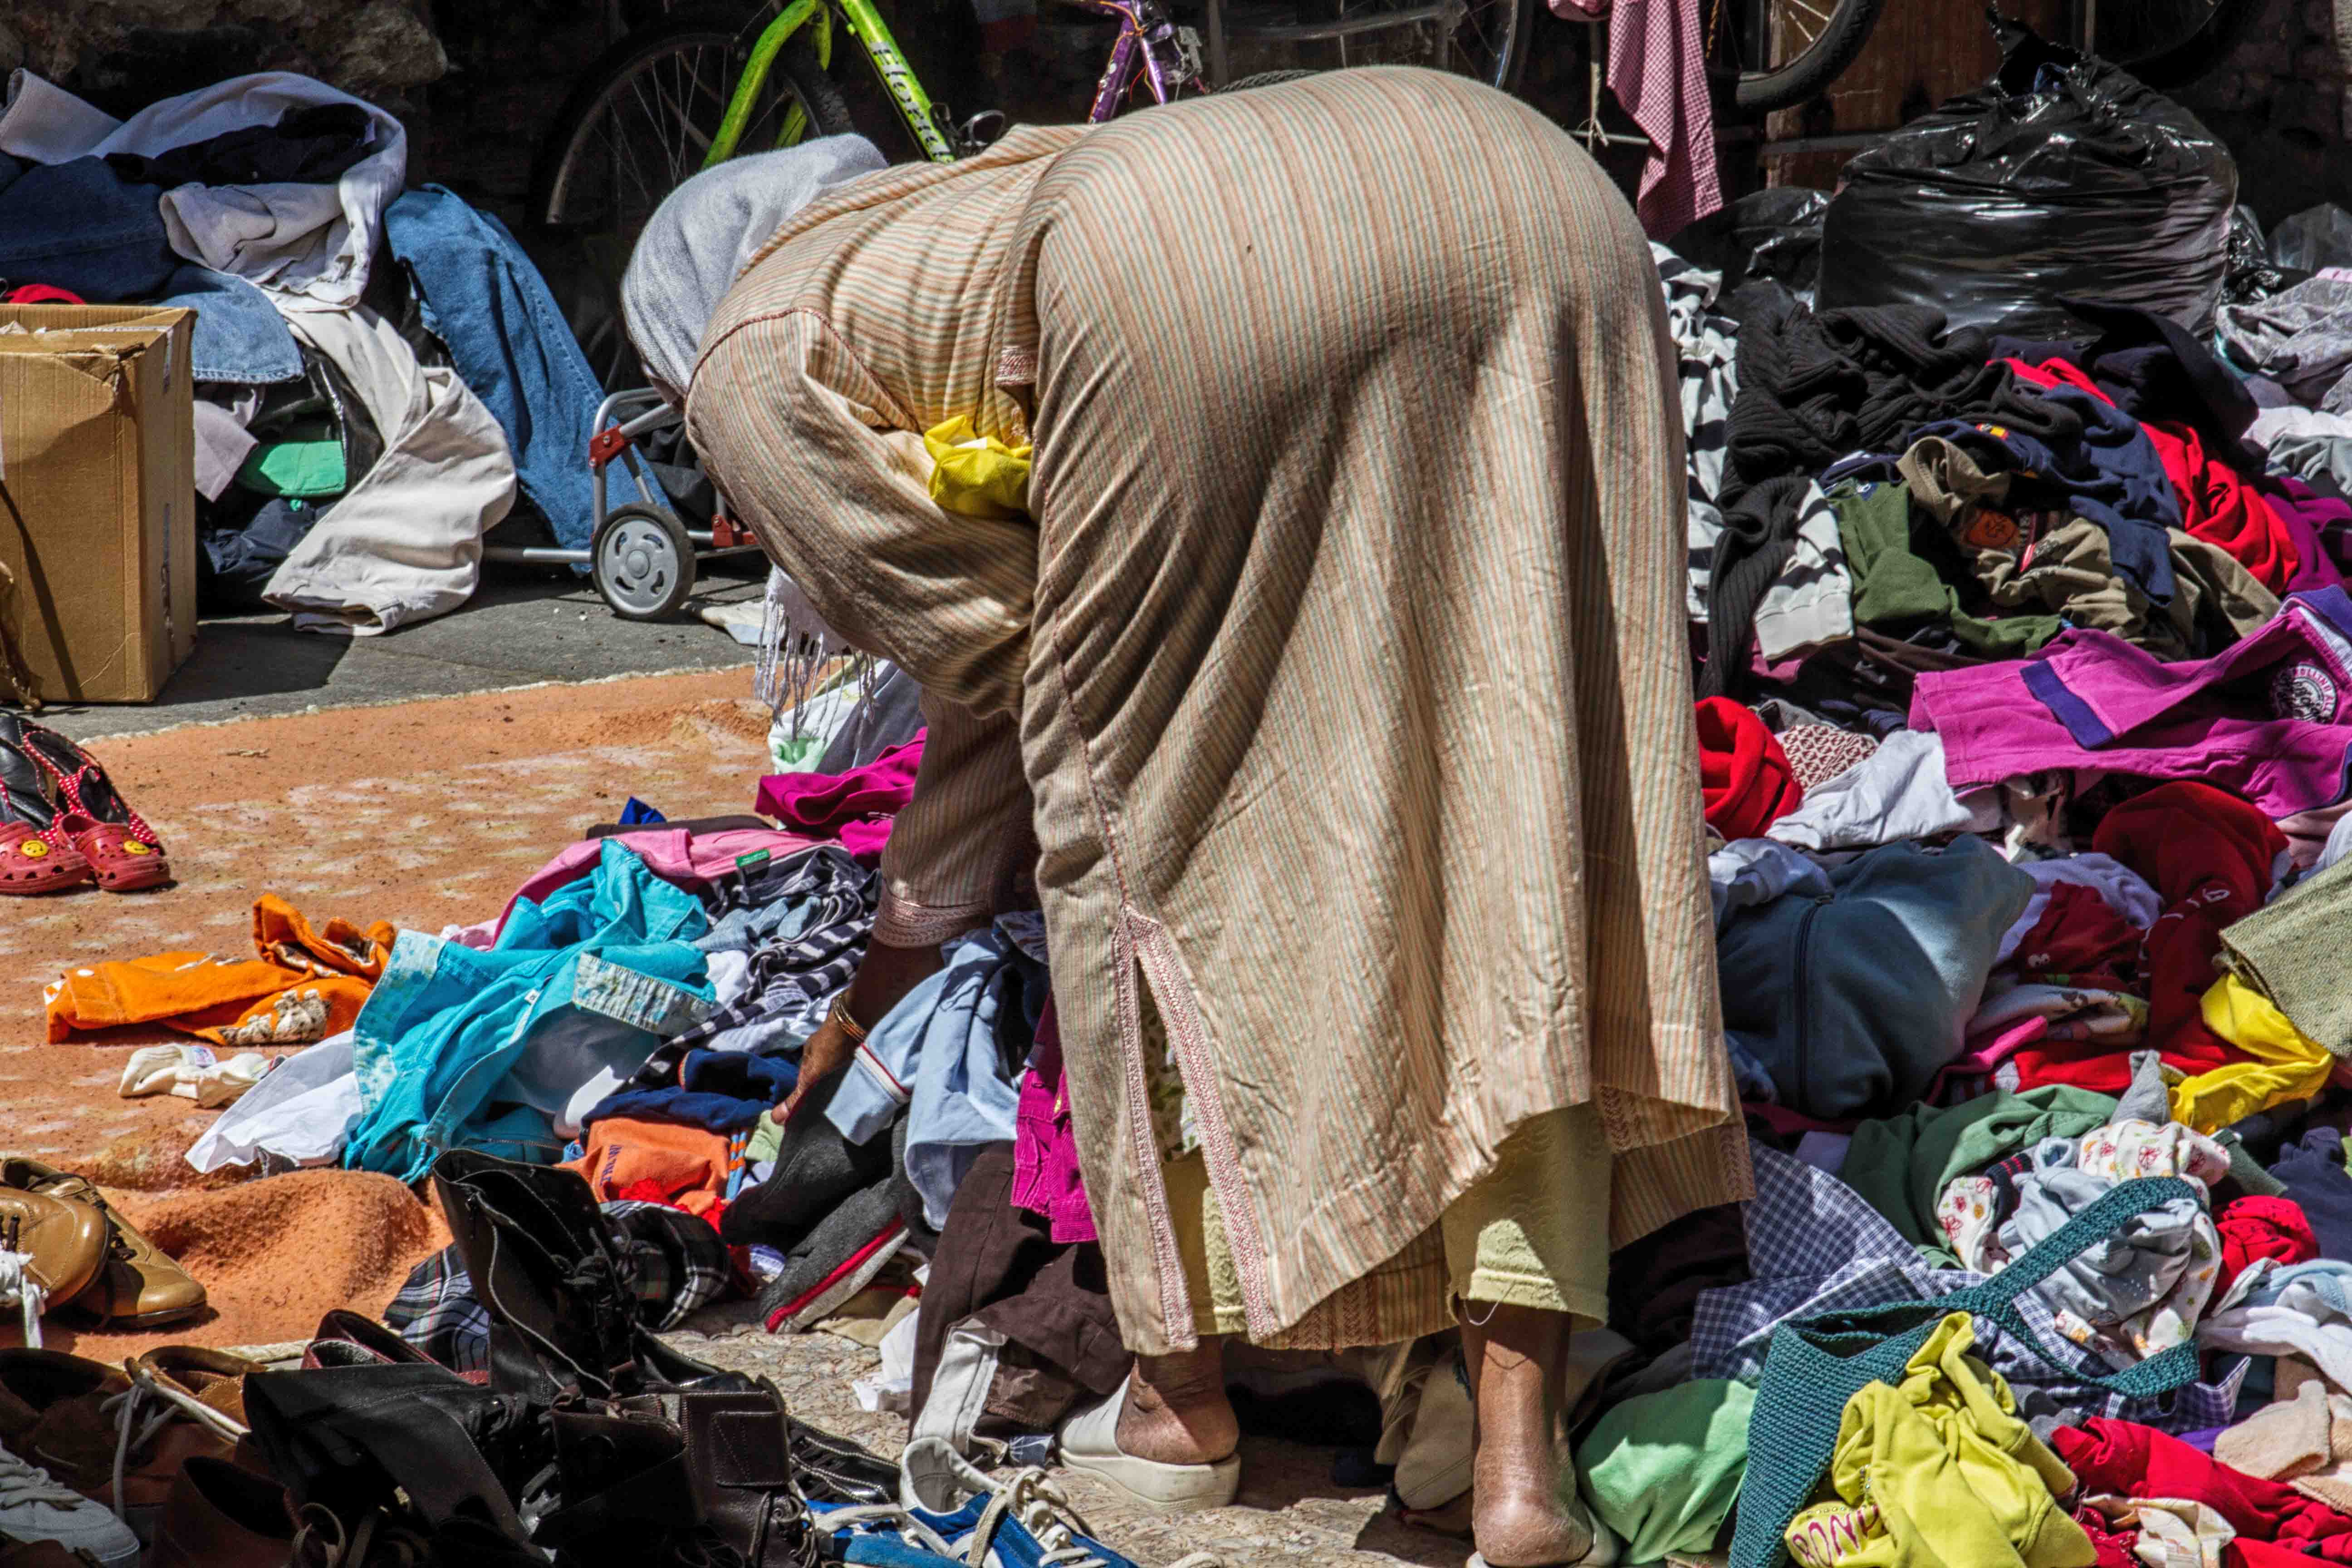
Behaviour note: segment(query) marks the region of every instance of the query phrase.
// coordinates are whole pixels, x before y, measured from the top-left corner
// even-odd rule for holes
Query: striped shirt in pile
[[[1688,543],[1686,615],[1695,623],[1705,623],[1717,544],[1724,526],[1721,508],[1730,408],[1738,391],[1737,321],[1717,309],[1722,274],[1697,267],[1654,240],[1649,247],[1666,303],[1669,329],[1677,349],[1679,392],[1685,443]],[[1795,550],[1759,603],[1754,618],[1759,652],[1775,662],[1853,635],[1853,583],[1839,535],[1836,515],[1820,484],[1810,486],[1800,501]]]
[[[1686,452],[1688,535],[1686,615],[1694,623],[1706,621],[1715,546],[1723,526],[1719,503],[1727,449],[1729,411],[1738,389],[1736,321],[1714,308],[1723,282],[1720,273],[1697,267],[1654,240],[1649,245],[1665,301],[1669,329],[1676,346],[1678,384]]]
[[[1715,984],[1682,593],[1685,463],[1659,282],[1631,211],[1580,148],[1527,106],[1455,77],[1372,68],[1142,112],[1098,128],[1022,129],[971,161],[867,175],[788,222],[720,305],[690,392],[689,429],[726,493],[833,627],[920,682],[933,736],[886,858],[882,941],[978,923],[1023,827],[1032,828],[1082,1165],[1125,1338],[1141,1354],[1192,1343],[1191,1303],[1174,1242],[1155,1101],[1175,1088],[1198,1134],[1255,1340],[1297,1344],[1394,1342],[1450,1321],[1443,1253],[1426,1239],[1518,1124],[1552,1109],[1594,1102],[1615,1159],[1606,1215],[1617,1244],[1749,1190]],[[971,520],[933,506],[919,431],[961,413],[982,434],[1035,445],[1028,521]],[[1412,124],[1406,144],[1363,128]]]

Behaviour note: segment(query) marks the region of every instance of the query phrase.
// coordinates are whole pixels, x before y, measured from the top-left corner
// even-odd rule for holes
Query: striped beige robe
[[[1716,994],[1681,595],[1683,459],[1660,290],[1633,214],[1585,153],[1528,107],[1458,78],[1383,68],[1139,112],[1102,128],[1024,129],[971,161],[868,175],[787,223],[720,305],[690,392],[689,429],[728,498],[840,633],[907,668],[925,689],[933,737],[886,865],[885,939],[929,942],[983,919],[1006,847],[1032,826],[1083,1166],[1129,1348],[1158,1354],[1193,1340],[1160,1165],[1175,1133],[1162,1086],[1180,1082],[1240,1275],[1251,1337],[1292,1345],[1391,1342],[1449,1321],[1435,1222],[1527,1117],[1595,1100],[1615,1155],[1611,1224],[1617,1243],[1750,1190]],[[1035,441],[1030,522],[953,517],[929,503],[919,432],[957,413],[1011,442]]]

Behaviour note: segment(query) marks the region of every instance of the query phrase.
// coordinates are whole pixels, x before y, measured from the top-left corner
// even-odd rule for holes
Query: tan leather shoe
[[[154,1349],[136,1358],[136,1368],[152,1376],[158,1384],[183,1394],[240,1426],[247,1426],[243,1398],[244,1380],[249,1374],[268,1370],[265,1364],[227,1352],[199,1346],[169,1346]]]
[[[0,1249],[30,1256],[25,1270],[42,1293],[41,1310],[63,1305],[87,1289],[100,1274],[110,1247],[104,1215],[84,1205],[35,1192],[0,1188]]]
[[[32,1193],[94,1206],[103,1216],[110,1233],[106,1257],[94,1279],[68,1303],[113,1328],[153,1328],[194,1316],[206,1306],[205,1289],[108,1205],[93,1183],[23,1156],[0,1157],[0,1188]]]

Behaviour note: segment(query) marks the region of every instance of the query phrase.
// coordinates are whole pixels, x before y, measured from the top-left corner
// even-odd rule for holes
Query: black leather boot
[[[245,1380],[245,1404],[255,1446],[299,1507],[315,1504],[352,1527],[381,1511],[431,1532],[459,1522],[520,1546],[530,1539],[512,1501],[551,1458],[543,1425],[523,1402],[467,1382],[443,1367],[414,1363],[330,1367],[252,1374]]]
[[[558,1568],[586,1568],[602,1562],[641,1563],[652,1568],[670,1568],[706,1536],[685,1459],[683,1434],[676,1424],[658,1409],[626,1409],[601,1400],[589,1405],[557,1410],[551,1416],[556,1454],[555,1492],[558,1506],[541,1520],[532,1539],[553,1552]]]
[[[797,1490],[807,1500],[833,1504],[874,1505],[895,1501],[898,1496],[899,1472],[896,1464],[881,1459],[852,1441],[791,1419],[791,1451]]]
[[[797,1488],[793,1464],[792,1424],[781,1393],[766,1381],[751,1393],[691,1392],[675,1396],[685,1440],[685,1465],[707,1529],[741,1556],[748,1568],[809,1568],[816,1563],[819,1536]]]
[[[296,1521],[287,1568],[547,1568],[546,1557],[533,1547],[518,1544],[491,1526],[470,1521],[451,1521],[438,1527],[426,1526],[414,1512],[391,1508],[376,1509],[346,1520],[319,1503],[302,1509]]]
[[[623,1397],[650,1387],[752,1388],[751,1379],[701,1363],[664,1345],[641,1326],[630,1268],[583,1179],[572,1171],[518,1163],[468,1152],[452,1151],[435,1163],[435,1187],[479,1300],[491,1318],[491,1385],[548,1405],[567,1395],[598,1398]]]
[[[497,1321],[509,1325],[555,1384],[603,1397],[632,1381],[637,1313],[625,1266],[585,1181],[573,1172],[510,1162],[467,1151],[449,1151],[434,1165],[435,1189],[479,1302]]]

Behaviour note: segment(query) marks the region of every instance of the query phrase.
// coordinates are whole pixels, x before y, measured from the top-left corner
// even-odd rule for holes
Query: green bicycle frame
[[[877,75],[925,156],[935,162],[951,162],[957,155],[948,137],[935,121],[931,102],[871,0],[793,0],[757,37],[702,166],[711,168],[735,155],[776,57],[800,28],[814,20],[816,26],[816,53],[821,68],[830,69],[833,7],[837,6],[852,37],[862,45]],[[777,146],[793,145],[807,130],[805,116],[796,104],[790,109],[777,138]]]

